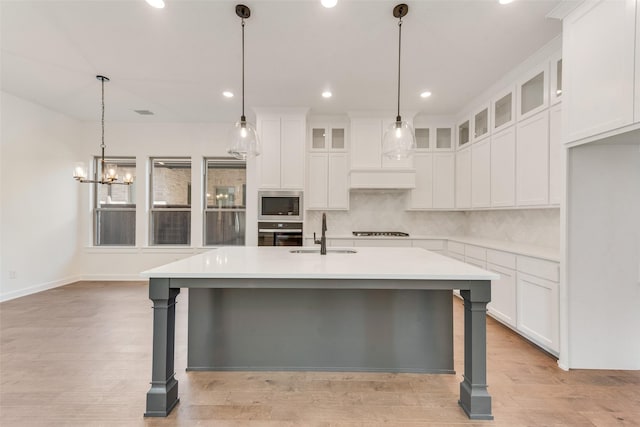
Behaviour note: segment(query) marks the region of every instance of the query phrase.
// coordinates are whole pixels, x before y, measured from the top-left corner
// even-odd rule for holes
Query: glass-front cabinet
[[[489,106],[485,105],[475,114],[473,119],[474,123],[474,135],[473,140],[478,141],[484,138],[489,135]]]
[[[337,123],[325,122],[318,122],[310,125],[310,151],[347,151],[347,128],[346,124],[335,122]]]
[[[416,146],[418,151],[451,151],[453,148],[453,129],[450,127],[426,126],[416,126],[415,130]]]
[[[561,53],[559,53],[551,58],[550,65],[550,102],[552,105],[557,103],[561,101],[562,97],[562,67],[563,63],[562,60]]]
[[[549,103],[548,88],[549,88],[548,77],[548,61],[533,69],[523,78],[518,85],[518,119],[520,120],[533,115],[548,107]]]
[[[466,120],[458,125],[458,148],[462,148],[466,146],[470,141],[470,120]]]
[[[497,94],[492,101],[492,121],[493,125],[492,128],[494,133],[513,125],[515,121],[515,86],[510,86]]]

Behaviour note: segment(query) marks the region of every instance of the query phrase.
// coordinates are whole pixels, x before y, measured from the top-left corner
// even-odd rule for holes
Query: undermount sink
[[[299,249],[295,250],[290,250],[290,253],[303,254],[320,254],[320,249]],[[358,252],[356,250],[346,249],[327,249],[327,254],[333,253],[336,254],[353,254]]]

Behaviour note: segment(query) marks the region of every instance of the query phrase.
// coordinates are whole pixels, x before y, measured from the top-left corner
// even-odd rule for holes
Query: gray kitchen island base
[[[434,291],[381,289],[375,290],[351,289],[193,289],[189,289],[188,351],[187,370],[256,370],[357,371],[443,373],[453,373],[453,331],[451,290]]]
[[[302,289],[318,291],[303,296],[299,301],[310,297],[321,298],[322,292],[328,290],[332,292],[358,290],[363,304],[384,304],[375,295],[381,290],[420,291],[416,294],[398,293],[398,299],[405,300],[408,295],[420,295],[415,303],[419,304],[431,300],[434,304],[451,307],[451,289],[460,289],[464,302],[464,378],[460,386],[459,404],[471,419],[491,419],[491,398],[487,392],[486,369],[486,306],[490,299],[490,280],[378,279],[325,279],[281,278],[277,279],[206,277],[195,278],[183,277],[166,278],[150,277],[149,294],[154,306],[152,386],[147,395],[147,409],[144,416],[167,416],[178,402],[178,386],[174,370],[175,300],[181,288],[185,287],[203,299],[194,302],[196,313],[190,313],[190,329],[202,315],[205,323],[189,333],[189,363],[191,369],[214,368],[221,360],[230,369],[240,368],[243,364],[254,365],[259,358],[253,357],[236,364],[230,356],[242,356],[243,348],[234,348],[231,355],[224,355],[226,342],[208,342],[210,338],[226,340],[233,337],[226,333],[217,333],[216,328],[225,328],[225,310],[216,305],[222,301],[220,290],[234,289],[241,290],[276,290],[284,293]],[[426,336],[436,338],[435,347],[443,344],[448,347],[452,335],[452,318],[443,307],[434,310],[434,321]],[[386,314],[374,320],[373,331],[368,330],[367,319],[361,320],[363,334],[382,333],[389,333],[392,329],[390,325],[383,326],[385,316],[387,320],[395,319],[393,314]],[[431,371],[435,366],[448,367],[447,362],[441,365],[440,357],[451,350],[425,351],[426,369]],[[300,368],[317,364],[318,360],[292,363],[291,359],[278,363],[273,361],[283,353],[274,351],[264,368],[271,364]],[[347,367],[365,364],[367,340],[359,336],[360,343],[355,346],[355,361]],[[387,363],[396,350],[375,361],[384,369],[389,369]],[[416,315],[416,321],[423,325],[431,324],[423,312]],[[423,341],[412,348],[413,356],[405,360],[415,361],[415,352],[426,347]],[[398,345],[390,335],[386,340],[374,339],[376,349],[382,342]],[[336,301],[332,297],[320,304],[329,310]],[[327,366],[345,363],[343,353],[341,362],[328,360],[337,355],[328,355]],[[316,324],[316,336],[322,336],[322,325]],[[269,340],[259,336],[262,345],[269,345]],[[359,317],[376,310],[360,310]],[[273,296],[263,304],[273,304]],[[438,336],[439,332],[448,335],[447,339]],[[251,325],[245,325],[243,329],[251,331]],[[312,326],[315,314],[308,319]],[[410,316],[400,322],[410,322]],[[244,347],[250,341],[244,338]],[[291,349],[297,349],[292,340]],[[207,289],[206,293],[199,293],[201,289]],[[261,308],[253,305],[252,310]],[[446,316],[446,324],[442,324]],[[405,342],[407,337],[400,339]]]

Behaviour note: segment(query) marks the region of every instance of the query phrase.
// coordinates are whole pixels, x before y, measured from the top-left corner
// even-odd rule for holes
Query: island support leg
[[[149,297],[153,302],[153,340],[152,373],[151,387],[147,394],[147,399],[145,417],[166,417],[178,402],[178,382],[175,378],[174,363],[175,331],[175,309],[176,297],[181,289],[169,288],[170,279],[161,279],[151,278],[149,284]]]
[[[487,390],[486,359],[486,308],[491,296],[491,281],[482,281],[473,283],[471,290],[461,290],[460,293],[464,300],[464,378],[460,385],[460,398],[459,403],[470,419],[493,420],[491,409],[491,397]]]

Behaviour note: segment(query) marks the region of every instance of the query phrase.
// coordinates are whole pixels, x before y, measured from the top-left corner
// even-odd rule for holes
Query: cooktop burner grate
[[[359,237],[370,236],[375,236],[396,237],[408,237],[409,235],[408,233],[392,231],[353,231],[352,234]]]

